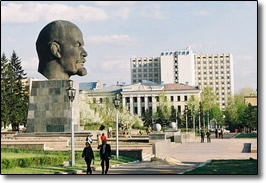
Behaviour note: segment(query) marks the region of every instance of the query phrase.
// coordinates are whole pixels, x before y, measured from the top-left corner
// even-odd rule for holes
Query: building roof
[[[199,88],[183,84],[171,83],[167,83],[164,85],[164,89],[162,90],[167,91],[183,90],[199,90]]]
[[[97,85],[97,82],[82,82],[84,83],[80,83],[79,86],[79,90],[84,90],[89,91],[95,89]]]
[[[120,85],[114,85],[107,87],[103,88],[90,91],[89,93],[116,93],[121,91],[122,90],[122,86]]]

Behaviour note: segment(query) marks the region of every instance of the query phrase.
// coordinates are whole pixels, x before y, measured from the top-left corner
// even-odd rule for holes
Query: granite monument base
[[[76,96],[72,104],[72,109],[71,111],[70,102],[66,90],[69,86],[68,85],[68,80],[45,80],[41,81],[32,81],[32,87],[29,99],[29,104],[27,124],[27,133],[38,132],[71,132],[71,123],[73,117],[74,127],[74,131],[79,131],[80,127],[79,100],[79,84],[77,81],[73,81],[73,88],[76,89]]]

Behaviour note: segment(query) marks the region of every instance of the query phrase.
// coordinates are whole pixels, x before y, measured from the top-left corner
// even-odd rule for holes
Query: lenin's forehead
[[[62,38],[62,37],[66,38],[71,37],[73,38],[74,37],[79,39],[82,38],[82,33],[80,29],[74,24],[70,22],[66,21],[58,20],[60,21],[55,21],[51,23],[52,25],[50,32],[52,34],[57,35]]]

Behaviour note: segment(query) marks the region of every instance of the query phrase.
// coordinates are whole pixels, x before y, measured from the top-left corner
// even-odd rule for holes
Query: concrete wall
[[[142,161],[142,151],[144,150],[140,149],[131,149],[127,150],[119,150],[119,155],[129,157],[134,158],[138,160]],[[114,148],[111,152],[112,155],[116,155],[116,151]]]
[[[152,145],[152,151],[155,156],[156,157],[160,157],[164,156],[166,152],[167,152],[170,147],[171,141],[170,143],[170,139],[166,139],[168,140],[163,140],[155,142]]]

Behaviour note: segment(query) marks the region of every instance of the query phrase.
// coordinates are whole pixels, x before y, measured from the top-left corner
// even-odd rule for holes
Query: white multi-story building
[[[233,63],[233,58],[231,54],[208,54],[204,55],[196,55],[195,57],[196,79],[196,84],[203,88],[207,86],[213,88],[217,96],[217,103],[219,103],[221,108],[224,108],[227,102],[228,95],[229,96],[230,96],[234,94],[234,86]]]
[[[193,86],[195,86],[195,71],[194,60],[195,54],[191,51],[190,47],[189,47],[184,50],[180,51],[166,51],[161,53],[160,61],[161,71],[161,82],[166,83],[181,83]]]
[[[148,80],[156,83],[160,83],[161,81],[161,77],[160,72],[161,74],[160,61],[160,57],[149,57],[141,58],[135,57],[137,58],[131,58],[130,61],[131,78],[131,82],[132,84],[140,82],[142,82],[142,80]]]
[[[222,109],[226,104],[228,96],[233,95],[234,93],[234,86],[233,63],[233,58],[231,54],[214,54],[198,55],[192,52],[192,51],[189,47],[181,51],[168,51],[162,52],[160,57],[150,57],[152,58],[156,58],[156,65],[151,65],[154,67],[150,69],[149,68],[145,69],[145,67],[149,67],[150,65],[145,66],[147,58],[135,58],[131,59],[131,79],[132,84],[140,82],[143,80],[148,80],[152,81],[156,83],[180,83],[193,86],[201,86],[202,89],[207,86],[213,88],[217,97],[217,101]],[[152,75],[147,71],[152,71],[156,70],[156,79],[153,71]],[[152,77],[147,77],[148,75],[154,76]]]

